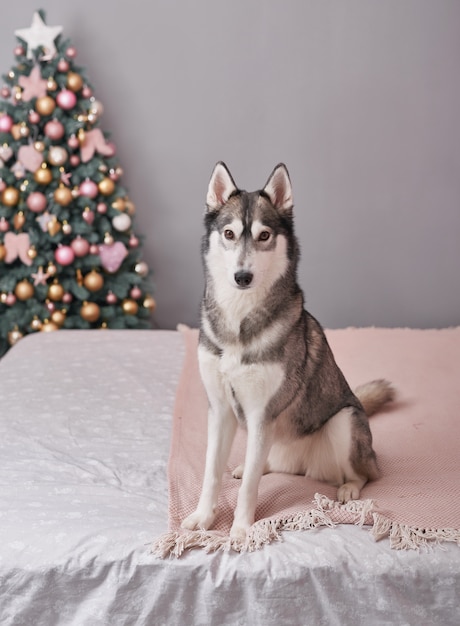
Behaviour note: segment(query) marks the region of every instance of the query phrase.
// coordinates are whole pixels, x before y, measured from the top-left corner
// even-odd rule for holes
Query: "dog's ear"
[[[226,165],[222,162],[218,162],[215,166],[209,183],[206,202],[208,209],[213,210],[218,208],[225,204],[232,193],[238,191],[231,175]]]
[[[289,175],[286,167],[283,163],[279,163],[275,168],[269,178],[263,190],[264,193],[268,195],[274,207],[281,212],[290,212],[293,207],[293,202],[292,189]]]

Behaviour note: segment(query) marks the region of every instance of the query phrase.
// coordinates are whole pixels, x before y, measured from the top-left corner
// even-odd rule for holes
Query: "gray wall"
[[[170,1],[148,0],[41,0],[50,25],[61,24],[80,52],[78,57],[105,108],[102,127],[112,133],[125,174],[123,180],[137,206],[137,229],[146,235],[145,256],[154,273],[158,306],[155,320],[160,327],[173,328],[178,321],[196,325],[203,280],[199,252],[206,187],[214,162],[225,159],[241,188],[261,188],[274,165],[283,160],[291,172],[297,216],[297,230],[302,246],[302,262],[299,275],[311,311],[328,327],[368,325],[434,327],[460,324],[460,3],[456,0],[226,0]],[[0,25],[0,66],[3,74],[13,65],[14,29],[30,26],[37,0],[21,0],[5,8]]]

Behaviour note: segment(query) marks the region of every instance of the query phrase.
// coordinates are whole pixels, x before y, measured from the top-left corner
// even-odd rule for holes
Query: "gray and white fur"
[[[209,400],[207,453],[202,490],[197,509],[183,521],[182,526],[189,529],[209,529],[215,520],[220,485],[238,423],[247,430],[247,446],[244,466],[234,468],[233,477],[242,478],[231,533],[232,540],[243,541],[254,519],[259,481],[263,473],[282,472],[305,475],[338,486],[337,499],[341,502],[357,499],[365,483],[378,477],[378,469],[367,417],[393,398],[392,387],[384,380],[370,382],[353,393],[336,363],[321,326],[304,308],[303,293],[297,282],[299,247],[294,231],[292,189],[287,169],[282,163],[275,167],[262,191],[248,192],[238,189],[226,165],[220,161],[214,168],[208,188],[202,253],[205,275],[198,354],[201,375]]]

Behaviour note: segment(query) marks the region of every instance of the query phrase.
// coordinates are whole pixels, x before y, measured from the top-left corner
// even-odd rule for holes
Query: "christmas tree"
[[[103,105],[95,96],[82,68],[75,64],[77,51],[70,41],[61,40],[62,26],[46,26],[44,12],[34,13],[31,27],[17,30],[16,63],[4,78],[0,103],[0,355],[27,333],[65,328],[148,328],[155,302],[150,294],[148,278],[149,268],[141,258],[141,241],[133,229],[134,204],[121,184],[122,171],[116,156],[116,148],[99,126]]]

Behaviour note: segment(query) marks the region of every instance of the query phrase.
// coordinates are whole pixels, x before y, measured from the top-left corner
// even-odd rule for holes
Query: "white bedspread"
[[[150,541],[167,529],[167,494],[166,471],[174,396],[183,357],[181,334],[171,331],[61,331],[57,333],[29,335],[19,342],[0,362],[0,624],[46,626],[147,625],[255,625],[268,626],[373,624],[447,625],[459,623],[460,549],[451,543],[428,552],[390,551],[387,540],[375,543],[364,530],[349,526],[299,533],[286,533],[282,542],[250,554],[190,552],[180,559],[156,560],[149,552]]]

